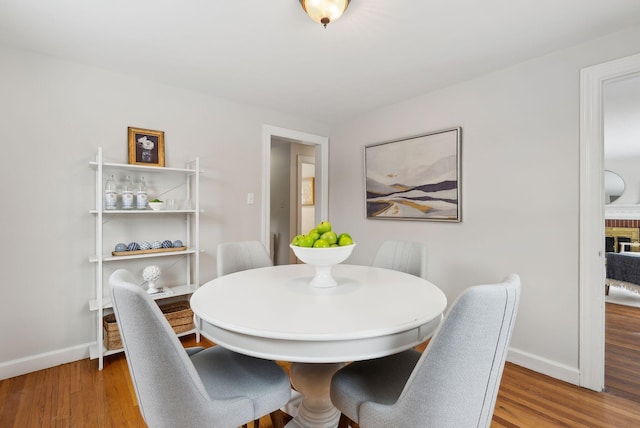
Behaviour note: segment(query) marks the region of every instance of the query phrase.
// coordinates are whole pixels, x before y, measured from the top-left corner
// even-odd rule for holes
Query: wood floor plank
[[[607,304],[606,333],[606,392],[598,393],[563,382],[510,363],[505,368],[493,418],[492,428],[509,428],[524,427],[531,428],[566,427],[611,428],[640,426],[640,309]],[[57,427],[64,428],[87,427],[109,428],[114,427],[144,427],[124,354],[106,357],[104,371],[97,371],[97,361],[87,359],[0,381],[0,428],[26,428]],[[181,339],[185,346],[215,346],[206,340],[197,345],[193,335]],[[260,419],[261,428],[272,428],[269,415]],[[290,363],[278,362],[288,372]],[[423,351],[426,343],[417,348]]]
[[[9,427],[13,425],[13,421],[18,411],[20,400],[20,393],[23,389],[26,381],[26,376],[20,376],[5,380],[0,382],[0,420]]]
[[[60,378],[55,393],[57,394],[56,403],[57,408],[56,418],[54,426],[57,427],[66,427],[70,425],[70,394],[69,394],[71,383],[71,379],[70,375],[71,365],[65,365],[60,366]]]
[[[519,426],[557,426],[590,427],[625,426],[632,420],[640,420],[640,410],[635,403],[631,403],[617,397],[608,397],[604,394],[587,390],[535,373],[514,365],[508,364],[503,377],[497,403],[495,415]],[[511,419],[499,411],[505,409],[509,412],[519,412],[518,417]],[[620,402],[616,406],[614,400]],[[631,406],[636,406],[635,412]]]
[[[41,410],[40,421],[42,427],[51,423],[54,424],[57,418],[58,408],[58,402],[59,396],[57,393],[57,388],[62,370],[51,368],[42,371],[43,375],[38,386],[36,397],[38,405]]]
[[[75,364],[75,371],[72,382],[72,388],[70,392],[70,400],[71,427],[89,426],[96,427],[101,427],[101,415],[105,413],[104,399],[102,393],[104,386],[101,380],[101,374],[97,370],[97,365],[95,361],[85,360],[70,364]]]

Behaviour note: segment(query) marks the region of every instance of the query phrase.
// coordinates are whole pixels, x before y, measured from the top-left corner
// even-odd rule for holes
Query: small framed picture
[[[301,199],[301,205],[305,206],[314,205],[315,203],[315,181],[314,177],[308,177],[306,178],[302,178]]]
[[[164,167],[165,166],[164,149],[164,132],[130,127],[128,129],[129,164]]]

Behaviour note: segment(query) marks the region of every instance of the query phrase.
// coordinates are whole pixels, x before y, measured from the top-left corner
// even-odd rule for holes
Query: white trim
[[[75,346],[63,349],[43,353],[0,363],[0,380],[22,375],[60,365],[88,358],[90,354],[90,346],[95,344],[95,342]]]
[[[628,204],[624,205],[620,204],[618,205],[615,204],[611,205],[605,205],[605,219],[640,219],[640,205],[636,204]]]
[[[579,384],[580,373],[577,368],[561,364],[518,349],[509,348],[507,361],[534,371],[575,385]]]
[[[605,276],[604,269],[604,242],[602,235],[604,228],[604,193],[603,174],[604,170],[602,92],[603,84],[607,81],[640,72],[640,54],[581,69],[580,84],[580,234],[579,279],[580,308],[579,337],[579,358],[580,386],[602,392],[604,386],[604,297],[603,288]]]
[[[320,217],[324,219],[328,218],[328,164],[329,156],[328,152],[329,138],[325,136],[321,136],[269,125],[263,125],[263,154],[262,205],[262,236],[263,244],[270,249],[270,189],[271,141],[272,137],[278,137],[292,140],[305,144],[311,144],[320,147],[320,158],[316,157],[316,171],[319,171],[319,178],[316,174],[316,183],[320,182],[319,193],[315,195],[316,199],[316,205],[319,205]]]

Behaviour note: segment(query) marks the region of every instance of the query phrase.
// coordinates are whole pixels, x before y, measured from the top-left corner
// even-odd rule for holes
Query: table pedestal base
[[[330,400],[330,384],[333,374],[345,365],[345,363],[295,363],[291,364],[290,377],[293,387],[302,394],[303,398],[298,411],[298,415],[287,424],[287,428],[335,428],[338,424],[340,413]]]

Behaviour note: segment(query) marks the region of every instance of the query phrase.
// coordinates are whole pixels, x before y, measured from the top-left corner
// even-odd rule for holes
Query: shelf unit
[[[170,266],[180,265],[184,271],[184,280],[179,279],[176,283],[158,285],[170,290],[171,295],[161,294],[153,298],[157,300],[168,299],[188,295],[194,292],[200,284],[199,271],[200,254],[199,229],[200,212],[199,189],[201,171],[198,158],[188,162],[185,168],[176,168],[110,163],[104,162],[102,148],[99,148],[95,160],[88,163],[95,172],[95,207],[89,211],[95,218],[95,254],[89,257],[89,261],[95,264],[95,298],[89,301],[89,309],[96,313],[96,343],[90,348],[90,357],[98,360],[98,367],[101,371],[104,365],[103,360],[105,356],[121,352],[123,349],[107,350],[104,345],[103,316],[113,308],[107,291],[108,277],[105,267],[124,268],[129,264],[149,259],[159,261],[176,261]],[[150,209],[112,210],[104,210],[104,186],[106,174],[123,174],[134,176],[156,177],[162,184],[162,190],[156,190],[154,198],[182,190],[180,194],[187,200],[191,201],[189,206],[176,209],[155,211]],[[111,229],[135,229],[137,223],[160,219],[175,225],[183,231],[186,250],[153,253],[115,256],[111,254],[112,244],[105,245],[105,238],[109,239],[111,233],[105,230],[105,225],[112,222],[116,224]],[[201,335],[196,328],[179,334],[181,336],[195,333],[198,342]],[[141,278],[141,285],[145,282]]]

